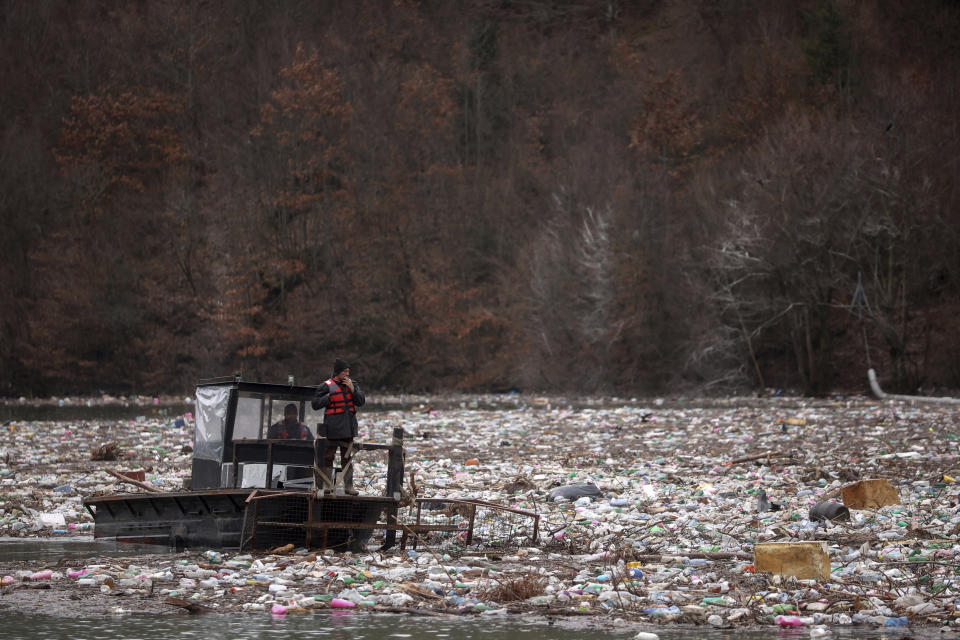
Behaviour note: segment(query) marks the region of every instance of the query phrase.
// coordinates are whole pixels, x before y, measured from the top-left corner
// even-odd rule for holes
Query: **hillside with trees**
[[[845,0],[433,0],[262,0],[111,2],[100,0],[6,2],[0,13],[0,256],[0,394],[184,391],[197,379],[242,370],[248,379],[313,381],[340,355],[368,387],[403,390],[539,390],[643,394],[675,389],[711,390],[786,388],[809,394],[864,389],[866,367],[875,366],[891,391],[960,387],[960,166],[960,6],[950,0],[862,3]]]

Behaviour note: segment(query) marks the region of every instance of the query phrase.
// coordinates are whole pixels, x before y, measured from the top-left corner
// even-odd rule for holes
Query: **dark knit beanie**
[[[351,367],[346,361],[339,358],[334,360],[333,371],[333,375],[336,376],[342,371]]]

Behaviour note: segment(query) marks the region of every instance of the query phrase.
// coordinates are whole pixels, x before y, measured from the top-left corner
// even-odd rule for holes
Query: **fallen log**
[[[947,404],[960,405],[960,399],[949,397],[938,397],[916,396],[893,394],[889,394],[883,391],[878,382],[875,370],[871,367],[868,371],[868,378],[871,389],[874,395],[881,400],[893,400],[909,402],[914,402],[938,404]]]
[[[674,554],[647,554],[633,555],[631,557],[640,562],[661,562],[665,558],[687,558],[691,559],[724,560],[734,559],[741,560],[752,560],[754,555],[744,552],[679,552]]]
[[[177,598],[168,596],[164,602],[169,605],[178,607],[184,609],[192,615],[207,613],[212,612],[213,610],[201,604],[193,603]]]
[[[400,585],[400,589],[411,595],[426,598],[438,600],[444,598],[442,596],[419,586],[407,583]]]
[[[750,455],[735,459],[725,463],[725,466],[731,466],[735,464],[752,461],[765,458],[776,457],[787,457],[790,455],[779,451],[771,450],[763,453]]]
[[[106,468],[105,471],[116,478],[125,483],[131,484],[152,493],[164,493],[163,491],[154,487],[129,477],[112,469]]]
[[[52,588],[50,582],[43,582],[41,583],[21,583],[13,585],[11,590],[17,589],[40,590],[48,590]]]

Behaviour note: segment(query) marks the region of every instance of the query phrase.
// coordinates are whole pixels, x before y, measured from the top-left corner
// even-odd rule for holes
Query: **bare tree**
[[[612,212],[609,206],[603,208],[579,207],[567,192],[554,193],[555,215],[544,228],[534,245],[529,274],[530,303],[528,317],[528,330],[535,345],[540,376],[553,386],[563,384],[554,372],[563,372],[576,377],[578,385],[596,389],[605,374],[610,355],[623,324],[615,315],[614,304],[615,300],[614,279],[616,261],[610,236]]]
[[[719,203],[725,223],[723,234],[706,259],[713,300],[724,324],[739,334],[743,348],[742,362],[753,372],[758,386],[766,384],[761,362],[774,363],[782,359],[779,345],[789,345],[791,358],[806,393],[820,393],[830,388],[836,373],[848,365],[836,358],[843,342],[861,342],[860,320],[867,323],[886,349],[897,380],[909,378],[911,345],[924,342],[922,333],[911,321],[911,264],[916,261],[918,231],[931,222],[929,184],[923,179],[911,184],[891,160],[846,119],[816,119],[793,113],[769,133],[744,160],[735,193]],[[865,316],[850,313],[855,291],[873,302]],[[866,358],[872,349],[869,340],[862,344]]]

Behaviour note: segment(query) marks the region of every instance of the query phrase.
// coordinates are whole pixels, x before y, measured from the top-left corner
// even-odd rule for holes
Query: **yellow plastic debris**
[[[877,508],[890,505],[900,504],[899,496],[896,489],[885,479],[870,479],[857,482],[842,488],[842,497],[844,505],[852,509]]]
[[[829,579],[831,568],[827,544],[824,540],[814,542],[784,542],[756,544],[754,548],[754,566],[756,572],[769,572],[782,576],[792,576],[802,579],[815,579],[823,581]]]

